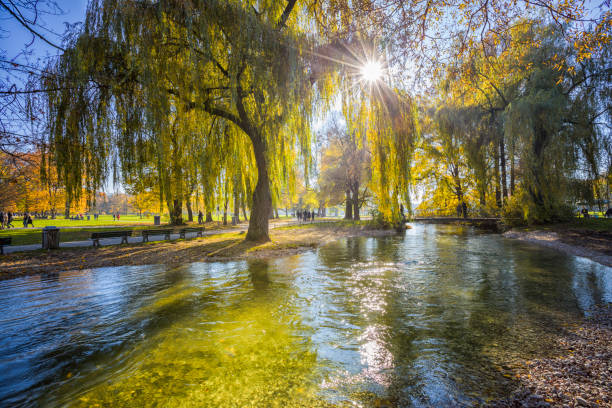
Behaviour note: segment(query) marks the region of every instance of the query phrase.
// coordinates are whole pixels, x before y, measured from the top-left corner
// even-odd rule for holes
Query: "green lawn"
[[[118,221],[113,221],[112,215],[102,215],[95,221],[93,216],[91,216],[89,222],[85,216],[85,220],[72,220],[61,217],[54,219],[33,219],[35,229],[36,228],[42,228],[46,226],[69,227],[107,226],[136,225],[153,225],[153,217],[145,218],[140,218],[136,215],[122,215]],[[14,227],[23,227],[22,218],[16,218],[13,222]],[[167,217],[162,217],[162,222],[167,221]]]
[[[124,221],[122,216],[119,222],[113,223],[111,215],[110,221],[98,223],[83,221],[72,221],[72,225],[69,220],[60,219],[52,220],[38,220],[39,222],[34,221],[36,228],[23,229],[21,222],[18,224],[14,222],[16,229],[10,229],[0,230],[0,237],[4,237],[8,236],[12,237],[12,241],[11,245],[17,245],[40,244],[42,241],[42,227],[46,225],[52,225],[60,227],[60,242],[80,241],[87,240],[91,237],[92,232],[114,231],[125,229],[136,231],[145,229],[165,228],[169,227],[167,223],[159,226],[154,226],[152,217],[141,223],[130,221],[129,217]],[[207,230],[223,228],[223,226],[216,222],[204,224]],[[62,221],[62,223],[54,223],[51,221]],[[189,225],[197,226],[197,222]],[[65,225],[71,227],[66,229]],[[133,235],[139,235],[137,232]]]

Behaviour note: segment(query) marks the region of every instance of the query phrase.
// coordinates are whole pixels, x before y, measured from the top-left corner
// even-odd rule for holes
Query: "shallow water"
[[[612,301],[612,269],[587,260],[461,227],[418,225],[401,237],[343,239],[312,252],[276,260],[189,264],[169,270],[161,266],[116,267],[19,278],[0,283],[0,380],[0,406],[322,406],[443,406],[470,405],[507,394],[514,385],[501,367],[521,359],[547,355],[560,328],[578,320],[595,304]]]

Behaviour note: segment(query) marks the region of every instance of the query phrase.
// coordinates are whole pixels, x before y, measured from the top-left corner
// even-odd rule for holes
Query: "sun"
[[[383,74],[383,70],[382,66],[379,61],[370,61],[366,62],[366,64],[361,67],[360,72],[362,79],[369,82],[375,82],[381,79]]]

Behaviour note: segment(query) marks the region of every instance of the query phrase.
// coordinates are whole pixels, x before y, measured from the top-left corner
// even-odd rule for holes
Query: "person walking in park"
[[[6,219],[6,224],[7,228],[14,228],[14,226],[12,225],[13,215],[13,214],[10,210],[7,214]]]
[[[28,228],[29,225],[33,225],[31,226],[34,227],[32,218],[29,213],[25,212],[23,216],[23,222],[24,228]]]
[[[297,218],[300,223],[301,221],[301,210],[298,209],[296,212]]]
[[[198,215],[198,224],[203,224],[203,214],[201,210],[199,210]]]
[[[3,211],[0,211],[0,229],[4,229],[5,227],[5,215]]]
[[[314,222],[315,217],[315,213],[314,209],[311,213],[311,221]]]

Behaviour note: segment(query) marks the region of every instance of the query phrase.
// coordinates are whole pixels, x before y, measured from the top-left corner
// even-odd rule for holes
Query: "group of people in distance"
[[[588,209],[583,207],[581,211],[580,212],[583,218],[590,218],[589,210]],[[608,218],[612,218],[612,207],[611,207],[607,209],[607,210],[604,214],[605,217]],[[597,215],[594,216],[597,217]]]
[[[0,211],[0,228],[2,229],[9,228],[13,227],[12,223],[13,217],[13,213],[9,211],[9,212],[5,213],[4,211]]]
[[[15,228],[12,222],[16,214],[15,214],[10,211],[6,212],[0,210],[0,229],[4,229]],[[34,228],[32,216],[28,213],[23,213],[23,227],[26,228],[30,225]]]
[[[314,211],[304,210],[297,210],[296,215],[299,221],[303,221],[305,222],[310,221],[314,221],[315,217],[315,213]]]

